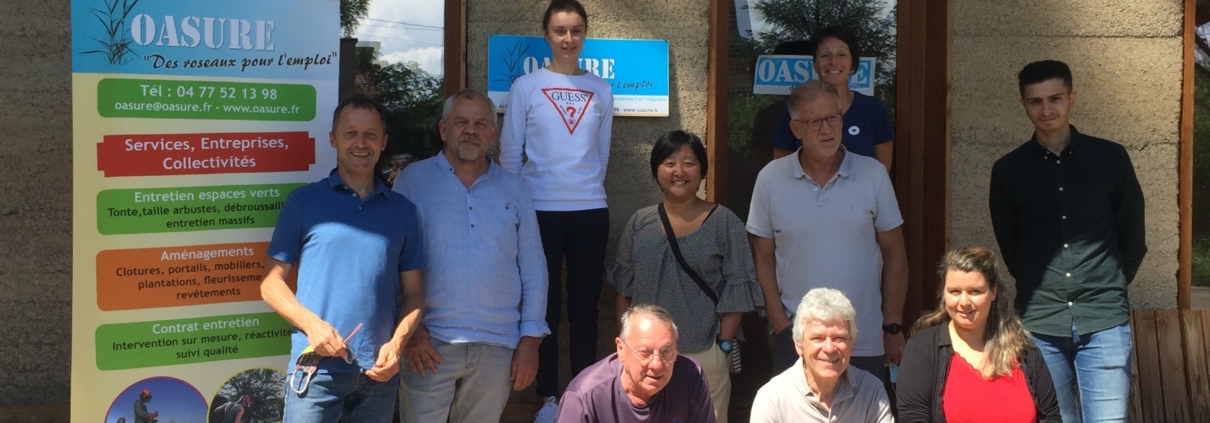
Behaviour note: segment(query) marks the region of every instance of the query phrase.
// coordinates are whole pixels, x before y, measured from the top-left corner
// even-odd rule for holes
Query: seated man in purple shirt
[[[678,332],[670,314],[659,306],[645,304],[633,306],[623,314],[620,335],[615,340],[617,352],[585,369],[569,385],[560,402],[557,422],[616,422],[620,423],[641,422],[691,422],[712,423],[716,421],[706,379],[699,364],[691,358],[678,356],[677,344]]]

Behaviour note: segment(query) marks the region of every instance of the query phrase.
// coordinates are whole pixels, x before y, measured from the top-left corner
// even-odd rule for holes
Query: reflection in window
[[[771,54],[812,55],[814,48],[809,35],[834,24],[846,27],[855,32],[860,56],[876,58],[878,66],[875,76],[874,94],[886,107],[893,129],[895,116],[896,0],[732,0],[734,11],[730,31],[730,70],[728,116],[728,188],[729,206],[742,219],[746,219],[753,186],[759,170],[773,158],[772,137],[778,120],[785,108],[785,96],[752,94],[757,56]]]
[[[1210,286],[1210,191],[1206,190],[1210,187],[1210,41],[1210,0],[1197,0],[1195,17],[1196,21],[1194,56],[1194,125],[1193,219],[1192,286]]]
[[[391,181],[408,164],[431,156],[441,149],[442,142],[436,129],[443,101],[443,96],[444,2],[374,2],[357,0],[341,2],[342,24],[346,36],[350,35],[357,39],[355,91],[369,96],[387,109],[388,147],[381,155],[378,167],[384,179]]]

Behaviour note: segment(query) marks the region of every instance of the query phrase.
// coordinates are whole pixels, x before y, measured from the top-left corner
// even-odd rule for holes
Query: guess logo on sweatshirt
[[[542,92],[558,112],[563,120],[570,134],[573,134],[581,121],[588,105],[594,96],[594,92],[569,88],[544,88]]]

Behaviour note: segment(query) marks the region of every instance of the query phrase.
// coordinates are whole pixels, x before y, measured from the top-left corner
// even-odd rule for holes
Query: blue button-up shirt
[[[452,343],[479,342],[516,348],[521,336],[541,337],[550,333],[545,318],[548,282],[546,264],[534,208],[527,189],[520,178],[491,162],[488,172],[481,176],[468,188],[464,186],[443,154],[409,165],[398,177],[394,188],[416,204],[422,228],[427,265],[423,277],[426,300],[422,322],[437,339]]]

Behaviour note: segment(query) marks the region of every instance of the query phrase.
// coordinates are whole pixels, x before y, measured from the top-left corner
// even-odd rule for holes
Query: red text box
[[[129,135],[107,135],[98,146],[98,169],[104,172],[106,177],[250,173],[304,171],[315,163],[315,141],[306,131],[297,132],[245,133],[153,134]]]

